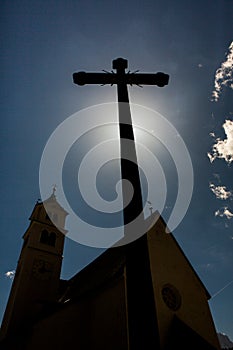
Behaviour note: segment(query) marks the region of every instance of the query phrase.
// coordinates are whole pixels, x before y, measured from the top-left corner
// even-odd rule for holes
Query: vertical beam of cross
[[[116,71],[116,75],[118,76],[117,91],[118,98],[119,120],[120,144],[121,178],[127,180],[131,183],[133,189],[133,195],[130,199],[131,194],[129,190],[128,184],[123,181],[122,185],[123,205],[124,235],[124,240],[129,241],[133,240],[134,230],[132,223],[136,217],[140,216],[136,224],[142,225],[141,229],[143,229],[143,224],[144,220],[143,210],[142,195],[139,172],[136,152],[134,135],[131,116],[127,85],[125,82],[125,70],[127,67],[127,60],[121,59],[117,59],[113,61],[113,67]],[[136,227],[138,231],[138,227]]]
[[[132,73],[130,74],[125,72],[128,63],[126,59],[119,58],[113,61],[113,68],[117,73],[90,73],[80,72],[72,74],[74,83],[79,85],[92,84],[116,84],[117,86],[119,117],[119,121],[121,157],[121,174],[122,180],[128,180],[133,187],[133,197],[129,203],[129,193],[127,184],[123,181],[122,185],[123,205],[124,235],[122,242],[133,241],[126,246],[126,299],[128,319],[128,342],[130,350],[159,349],[160,344],[153,287],[152,283],[150,265],[149,254],[146,235],[141,236],[138,240],[132,241],[134,233],[134,226],[128,226],[138,217],[136,230],[138,230],[138,222],[142,230],[144,227],[144,221],[142,196],[139,172],[130,109],[127,84],[134,85],[157,85],[162,87],[168,84],[169,76],[163,73],[150,74]]]

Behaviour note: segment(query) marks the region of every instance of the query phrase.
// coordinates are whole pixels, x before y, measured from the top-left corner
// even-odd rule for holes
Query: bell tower
[[[52,194],[48,199],[43,202],[37,202],[29,219],[30,223],[28,228],[23,236],[24,241],[18,262],[14,279],[4,316],[1,329],[1,339],[12,332],[18,331],[21,325],[25,328],[35,318],[46,305],[56,302],[58,299],[58,294],[62,261],[65,236],[67,232],[65,229],[65,221],[68,213],[63,209],[57,201],[55,194],[55,186]]]

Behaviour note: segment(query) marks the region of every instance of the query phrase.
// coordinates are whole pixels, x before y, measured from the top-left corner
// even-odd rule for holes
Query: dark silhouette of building
[[[1,349],[23,350],[60,349],[86,349],[117,350],[152,349],[145,338],[145,347],[129,344],[129,316],[130,310],[128,306],[127,281],[130,277],[129,272],[126,268],[126,261],[136,254],[143,256],[144,252],[132,249],[130,255],[127,246],[123,246],[109,249],[69,280],[65,281],[60,279],[60,275],[65,234],[65,220],[67,213],[58,203],[54,192],[46,201],[46,213],[43,203],[36,203],[30,218],[30,224],[23,237],[24,241],[17,268],[1,328]],[[154,332],[157,342],[156,349],[166,350],[170,349],[209,350],[216,350],[220,348],[214,324],[208,304],[209,294],[171,233],[165,233],[166,226],[161,216],[145,235],[147,242],[150,279],[153,289],[155,327]],[[133,314],[140,316],[141,305],[145,302],[139,297]],[[142,280],[138,278],[138,287],[147,289],[147,285],[141,286]],[[55,227],[50,218],[57,223]],[[153,220],[152,216],[147,220]]]

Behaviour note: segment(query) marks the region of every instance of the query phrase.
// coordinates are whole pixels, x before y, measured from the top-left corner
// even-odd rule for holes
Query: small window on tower
[[[56,233],[52,232],[49,234],[48,240],[48,244],[51,246],[55,246],[56,240]]]
[[[47,230],[43,230],[41,234],[40,241],[40,242],[44,244],[48,244],[49,235]]]

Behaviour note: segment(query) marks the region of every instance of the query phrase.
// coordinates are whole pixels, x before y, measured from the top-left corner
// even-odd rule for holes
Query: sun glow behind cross
[[[42,156],[40,170],[40,187],[42,200],[46,199],[52,182],[56,182],[58,191],[59,200],[64,209],[70,214],[67,220],[67,227],[70,238],[83,244],[98,247],[107,247],[112,245],[122,233],[122,199],[120,165],[120,153],[118,107],[118,103],[109,103],[95,106],[82,110],[68,118],[58,126],[48,141]],[[170,228],[174,229],[182,219],[187,209],[192,193],[192,167],[188,152],[182,139],[177,137],[177,131],[165,118],[155,111],[139,105],[131,104],[131,110],[135,135],[135,142],[143,195],[144,216],[151,215],[151,210],[148,205],[148,201],[152,203],[153,210],[162,213],[166,202],[168,182],[173,182],[169,189],[169,194],[175,188],[173,184],[176,180],[176,193],[168,223]],[[123,139],[126,150],[133,140]],[[164,162],[165,154],[167,155],[169,166]],[[79,232],[76,231],[76,226],[80,228]]]

